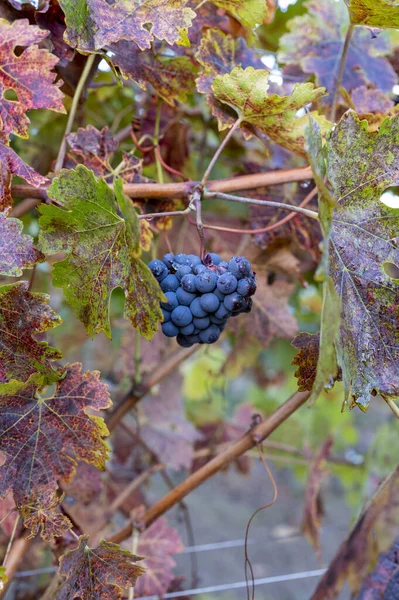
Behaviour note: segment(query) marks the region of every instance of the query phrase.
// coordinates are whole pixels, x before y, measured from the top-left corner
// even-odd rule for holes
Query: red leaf
[[[34,248],[32,238],[27,235],[22,235],[23,223],[17,219],[7,219],[3,213],[0,213],[0,274],[11,276],[18,276],[22,275],[22,269],[32,267],[35,263],[44,261],[44,255]]]

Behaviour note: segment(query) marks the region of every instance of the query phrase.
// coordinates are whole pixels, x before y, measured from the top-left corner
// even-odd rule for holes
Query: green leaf
[[[188,0],[116,0],[110,3],[105,0],[61,0],[60,5],[65,14],[65,18],[67,26],[66,39],[70,45],[86,52],[100,50],[105,46],[123,40],[134,41],[141,50],[149,49],[154,38],[165,41],[169,44],[186,44],[188,30],[196,13],[186,6]]]
[[[299,153],[304,155],[304,129],[308,119],[306,115],[300,118],[296,116],[298,110],[319,99],[324,95],[324,88],[315,89],[313,83],[295,84],[291,96],[267,95],[270,75],[269,71],[248,67],[244,70],[236,66],[229,74],[217,76],[212,84],[212,90],[219,103],[212,108],[214,115],[218,118],[220,130],[231,127],[236,120],[232,114],[233,110],[240,120],[244,135],[248,138],[256,134],[253,128],[257,128],[268,135],[271,139],[289,150]],[[314,112],[312,114],[320,123],[323,130],[329,130],[331,125],[325,118]]]
[[[109,314],[110,295],[115,288],[122,287],[126,299],[124,315],[143,336],[150,338],[157,328],[162,315],[159,303],[163,296],[158,284],[145,264],[138,258],[140,251],[139,221],[132,205],[127,203],[122,192],[122,181],[115,181],[113,192],[103,179],[97,179],[91,171],[80,165],[74,170],[62,171],[60,177],[56,178],[48,191],[50,197],[57,201],[62,207],[41,205],[39,245],[45,253],[66,252],[68,257],[55,265],[53,273],[54,286],[63,287],[66,300],[75,310],[90,336],[103,331],[111,338]],[[118,203],[123,215],[118,215]]]
[[[225,10],[240,22],[244,27],[253,28],[262,24],[267,17],[269,12],[266,0],[211,0],[213,4]]]
[[[387,118],[377,132],[369,132],[367,121],[362,121],[350,110],[340,121],[326,144],[327,170],[337,204],[332,213],[331,228],[327,234],[329,271],[342,302],[340,338],[338,345],[338,361],[342,371],[346,400],[352,407],[355,403],[364,410],[369,406],[370,394],[380,393],[383,397],[395,397],[399,395],[399,373],[398,369],[399,353],[399,283],[387,273],[386,264],[399,265],[398,235],[399,227],[399,210],[391,208],[380,202],[380,196],[386,188],[399,183],[399,158],[397,150],[399,142],[399,117]]]
[[[350,18],[352,23],[358,25],[365,25],[370,27],[385,28],[399,28],[399,5],[398,0],[344,0],[348,8]]]

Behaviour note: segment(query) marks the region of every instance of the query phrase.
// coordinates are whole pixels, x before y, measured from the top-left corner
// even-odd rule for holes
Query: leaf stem
[[[228,194],[217,192],[210,192],[204,191],[204,198],[217,198],[223,200],[241,203],[246,204],[251,204],[278,208],[302,214],[313,219],[318,220],[318,213],[312,210],[307,209],[302,207],[278,202],[270,201],[259,200],[240,196],[236,196]]]
[[[385,401],[389,407],[392,411],[396,418],[399,419],[399,408],[395,402],[395,401],[390,398],[384,398]]]
[[[67,142],[66,137],[71,131],[74,121],[82,92],[87,79],[94,63],[96,56],[95,54],[91,54],[87,60],[76,88],[68,118],[61,145],[59,151],[54,169],[54,172],[57,176],[63,165],[66,152]]]
[[[18,514],[15,520],[11,535],[8,544],[2,565],[4,568],[6,564],[8,559],[18,526],[20,518],[20,515]]]
[[[190,204],[186,209],[179,211],[160,212],[158,213],[148,213],[140,215],[138,215],[138,219],[146,219],[150,220],[154,218],[159,218],[169,216],[173,216],[186,215],[190,213],[193,209],[192,205]]]
[[[239,118],[234,124],[225,137],[216,151],[207,168],[203,176],[200,184],[204,187],[209,178],[210,175],[213,168],[221,153],[233,135],[236,130],[241,124],[241,118]]]
[[[335,86],[333,99],[330,117],[330,122],[335,123],[337,109],[340,92],[347,56],[353,32],[355,26],[351,23],[347,31],[342,52],[340,59],[339,69]]]
[[[154,132],[154,144],[155,148],[159,148],[160,125],[161,119],[162,106],[162,102],[158,97],[158,100],[156,116]],[[163,184],[164,182],[164,177],[162,165],[159,159],[157,152],[155,152],[156,165],[157,171],[158,183]]]

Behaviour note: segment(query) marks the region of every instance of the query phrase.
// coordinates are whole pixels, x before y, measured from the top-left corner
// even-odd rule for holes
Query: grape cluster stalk
[[[157,280],[167,300],[161,303],[163,315],[162,332],[168,337],[176,337],[178,344],[184,347],[190,347],[195,344],[212,344],[218,340],[229,318],[238,316],[241,312],[251,312],[252,296],[256,290],[256,278],[247,259],[241,256],[232,257],[228,263],[215,253],[206,253],[203,262],[199,256],[192,254],[187,255],[182,253],[175,255],[169,252],[161,260],[157,259],[151,261],[148,266]]]

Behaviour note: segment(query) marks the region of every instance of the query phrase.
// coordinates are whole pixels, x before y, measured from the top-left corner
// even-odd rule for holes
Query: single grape
[[[180,333],[179,333],[176,338],[177,342],[181,347],[188,348],[192,346],[194,344],[190,342],[186,336]]]
[[[193,334],[194,335],[200,334],[198,333],[201,331],[199,328],[195,328]]]
[[[194,327],[197,329],[203,330],[210,326],[210,320],[208,316],[207,317],[199,318],[194,318],[193,321]],[[172,317],[173,319],[173,314]]]
[[[185,275],[192,273],[191,272],[191,267],[187,265],[181,265],[177,270],[175,274],[180,283],[182,279]]]
[[[237,280],[235,276],[229,272],[227,272],[220,276],[217,283],[217,287],[219,291],[226,295],[235,292],[237,285]]]
[[[168,337],[174,337],[178,335],[179,331],[179,329],[171,322],[173,321],[169,321],[161,324],[163,334]]]
[[[164,309],[162,309],[163,317],[163,322],[167,322],[171,320],[171,311],[168,311]]]
[[[217,272],[219,276],[220,276],[228,272],[228,267],[226,267],[222,265],[219,264],[217,267]]]
[[[207,313],[205,312],[201,306],[200,301],[200,297],[196,297],[190,305],[190,309],[194,317],[201,318],[206,317]]]
[[[174,324],[179,327],[183,327],[187,325],[192,322],[193,316],[188,306],[182,306],[180,305],[173,310],[171,314],[171,319]]]
[[[180,327],[180,333],[182,333],[184,335],[190,335],[194,333],[195,328],[193,323],[190,323],[190,324],[183,327]]]
[[[214,253],[208,253],[208,255],[211,259],[213,264],[218,266],[222,259],[221,258],[218,254]]]
[[[250,297],[246,299],[246,303],[247,303],[245,307],[242,312],[248,313],[251,312],[253,304],[253,301],[251,297]]]
[[[204,311],[208,313],[212,313],[216,311],[219,307],[220,303],[220,301],[215,294],[211,293],[205,293],[207,294],[203,294],[200,298],[200,304]]]
[[[148,265],[149,268],[157,280],[160,281],[165,278],[168,274],[168,269],[166,265],[160,260],[156,259],[151,261]]]
[[[187,292],[191,292],[192,293],[196,292],[195,278],[195,274],[187,274],[182,278],[180,284],[183,289]]]
[[[238,282],[237,289],[237,293],[241,294],[243,296],[251,296],[255,293],[256,289],[256,281],[254,277],[250,277],[242,279]]]
[[[222,303],[224,300],[225,294],[224,294],[216,287],[213,293]]]
[[[187,340],[192,344],[199,343],[200,341],[199,336],[197,334],[187,335]]]
[[[190,259],[187,255],[183,253],[178,253],[174,258],[173,264],[176,265],[190,265]]]
[[[174,259],[174,255],[172,253],[168,253],[163,256],[162,260],[167,267],[168,269],[172,268]]]
[[[179,287],[176,292],[177,299],[180,305],[189,306],[190,306],[193,301],[196,297],[196,294],[190,293],[186,291],[181,287]]]
[[[232,311],[233,313],[237,313],[246,306],[246,302],[244,297],[240,295],[236,292],[227,295],[224,300],[224,305],[226,309]],[[173,312],[172,314],[172,320],[173,318]]]
[[[161,307],[167,311],[171,311],[178,306],[179,303],[175,292],[171,291],[169,291],[165,293],[165,297],[167,298],[167,302],[161,302]]]
[[[206,293],[211,292],[215,289],[218,278],[217,274],[207,269],[206,271],[199,273],[201,274],[196,275],[195,282],[197,290],[202,293]]]
[[[218,270],[219,269],[223,268],[227,270],[229,265],[228,262],[222,260],[219,264],[218,266]]]
[[[226,321],[225,319],[220,319],[215,316],[216,315],[212,315],[214,314],[210,315],[210,319],[211,323],[213,323],[219,325],[223,325],[227,322]]]
[[[198,275],[203,272],[207,271],[207,267],[204,264],[200,263],[195,265],[192,268],[193,273],[196,275]]]
[[[169,274],[164,278],[160,284],[162,291],[166,292],[171,291],[176,291],[179,286],[179,282],[177,278],[174,274]]]
[[[231,311],[227,309],[223,302],[214,314],[215,317],[219,319],[223,319],[224,320],[231,316]]]
[[[200,332],[199,335],[200,341],[203,343],[210,344],[216,342],[219,338],[221,332],[219,327],[215,324],[212,324],[206,329]]]
[[[199,256],[193,254],[189,254],[188,257],[190,261],[190,266],[193,267],[196,265],[202,264]]]
[[[232,258],[229,262],[229,271],[238,279],[240,279],[249,276],[251,273],[251,266],[248,260],[241,256],[237,256]]]

